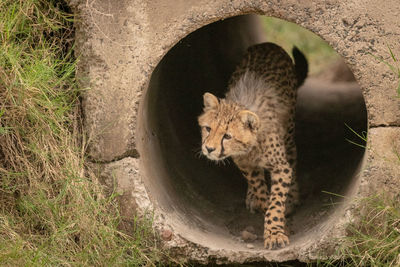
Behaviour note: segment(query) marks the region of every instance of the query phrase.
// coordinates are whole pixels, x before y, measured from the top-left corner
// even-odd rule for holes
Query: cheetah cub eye
[[[211,130],[211,128],[207,126],[204,126],[204,129],[209,133]]]
[[[231,139],[233,137],[229,134],[224,134],[223,138],[227,140]]]

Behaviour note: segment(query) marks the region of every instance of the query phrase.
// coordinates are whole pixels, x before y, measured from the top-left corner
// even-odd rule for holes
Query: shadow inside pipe
[[[240,233],[246,226],[254,226],[259,237],[255,245],[262,247],[263,216],[259,214],[251,214],[245,208],[246,182],[231,160],[225,165],[216,165],[200,155],[201,139],[196,117],[202,112],[202,95],[206,92],[211,92],[220,97],[226,92],[228,79],[248,46],[265,40],[253,26],[256,18],[252,16],[241,16],[214,23],[197,30],[183,39],[169,51],[154,70],[142,109],[145,123],[145,136],[140,153],[147,173],[145,183],[151,195],[162,209],[177,217],[192,229],[224,235],[228,238],[239,240]],[[296,142],[298,149],[298,179],[300,186],[302,203],[289,221],[293,240],[328,218],[343,199],[351,191],[357,177],[357,172],[364,155],[364,149],[349,143],[347,139],[353,140],[357,138],[344,124],[348,125],[356,132],[360,133],[367,130],[366,106],[360,89],[355,81],[334,82],[318,78],[309,77],[303,87],[299,89],[296,119]]]

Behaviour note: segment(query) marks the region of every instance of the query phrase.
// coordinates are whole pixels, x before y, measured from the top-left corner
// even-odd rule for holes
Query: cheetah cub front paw
[[[283,248],[288,245],[289,245],[289,240],[288,236],[281,232],[274,232],[267,230],[266,230],[264,234],[264,248],[273,250],[276,249]]]

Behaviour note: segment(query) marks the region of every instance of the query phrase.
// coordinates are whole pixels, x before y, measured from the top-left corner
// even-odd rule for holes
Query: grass
[[[400,202],[387,197],[384,193],[359,200],[358,205],[358,209],[356,215],[357,220],[349,225],[347,229],[347,236],[342,240],[344,243],[336,254],[341,260],[320,262],[316,266],[374,266],[389,267],[400,266]]]
[[[86,139],[81,127],[79,97],[82,91],[77,85],[75,78],[76,60],[73,54],[73,16],[67,12],[65,3],[59,1],[29,0],[2,0],[0,4],[0,262],[5,266],[74,266],[78,265],[101,266],[125,265],[130,266],[153,265],[160,257],[161,253],[157,246],[157,239],[151,229],[151,221],[141,218],[132,230],[133,234],[129,236],[118,229],[121,222],[116,194],[106,195],[101,184],[97,183],[94,172],[87,163],[85,157]]]
[[[297,46],[307,57],[310,67],[310,74],[315,74],[323,70],[327,66],[337,60],[339,56],[328,43],[312,32],[298,25],[276,18],[263,16],[262,19],[263,25],[268,41],[276,43],[283,47],[290,55],[293,45]]]
[[[350,236],[346,239],[347,245],[344,252],[348,259],[348,263],[359,266],[400,266],[400,206],[399,202],[385,197],[385,194],[363,199],[359,202],[360,209],[357,215],[361,218],[359,222],[353,224],[348,228]]]
[[[368,148],[367,147],[368,138],[368,134],[365,130],[360,133],[357,132],[353,129],[346,123],[344,123],[344,124],[348,130],[352,132],[355,136],[356,137],[356,141],[351,140],[346,138],[346,141],[349,142],[349,143],[364,149]]]

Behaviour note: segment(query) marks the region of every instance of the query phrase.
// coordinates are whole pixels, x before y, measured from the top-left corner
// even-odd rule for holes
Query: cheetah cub
[[[197,120],[201,128],[202,142],[202,153],[211,160],[218,161],[231,157],[247,181],[248,185],[246,200],[246,207],[252,212],[259,210],[265,213],[264,226],[264,247],[268,249],[275,249],[284,247],[289,244],[289,239],[285,231],[285,214],[290,213],[294,205],[298,203],[298,190],[296,180],[296,148],[294,140],[294,120],[297,88],[304,82],[308,71],[308,65],[304,56],[297,48],[293,48],[294,65],[288,54],[280,47],[271,43],[262,43],[250,47],[229,81],[229,89],[224,99],[219,99],[210,93],[204,93],[204,110]],[[271,188],[269,189],[264,179],[264,168],[270,172],[271,180]]]

